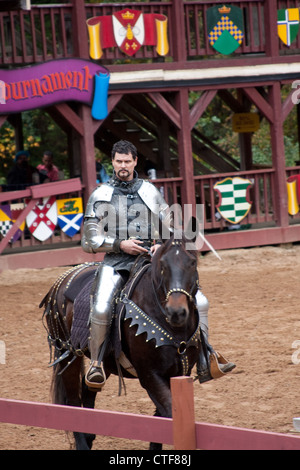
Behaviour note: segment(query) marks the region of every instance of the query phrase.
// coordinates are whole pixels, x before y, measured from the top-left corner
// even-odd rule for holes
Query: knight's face
[[[116,174],[120,180],[125,181],[129,181],[133,179],[134,175],[134,170],[137,164],[137,158],[135,159],[134,160],[131,153],[127,154],[121,154],[116,152],[115,156],[112,160],[112,164]]]

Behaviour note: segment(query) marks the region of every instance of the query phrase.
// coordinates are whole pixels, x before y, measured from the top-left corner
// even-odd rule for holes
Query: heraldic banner
[[[212,7],[207,10],[207,31],[209,43],[214,49],[223,54],[226,55],[233,53],[241,44],[244,36],[243,14],[241,8],[233,6],[225,5],[221,7],[217,6]]]
[[[169,50],[169,45],[167,35],[167,28],[168,20],[165,15],[157,14],[144,14],[140,11],[128,9],[124,9],[109,16],[105,16],[93,17],[87,20],[87,24],[90,42],[90,57],[95,60],[100,59],[105,48],[119,47],[126,55],[133,56],[143,45],[150,46],[156,46],[156,50],[159,55],[163,56],[167,54]]]

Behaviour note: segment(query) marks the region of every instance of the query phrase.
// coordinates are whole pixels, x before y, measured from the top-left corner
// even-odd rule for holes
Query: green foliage
[[[196,128],[214,143],[225,151],[233,158],[239,162],[240,158],[239,135],[232,131],[232,120],[233,112],[217,95],[197,123]],[[266,119],[262,117],[259,130],[252,135],[252,153],[254,165],[268,166],[272,166],[272,150],[270,132],[270,125]],[[287,118],[284,123],[284,141],[286,166],[294,166],[300,158],[299,153],[298,133],[297,110],[295,106]],[[190,108],[200,97],[202,93],[191,92],[189,96],[189,101]],[[284,101],[290,92],[290,87],[287,86],[282,88],[282,101]],[[251,112],[257,112],[256,108],[252,105]],[[230,91],[235,97],[235,90]]]
[[[30,162],[32,166],[36,166],[41,162],[44,151],[49,150],[53,152],[54,156],[55,164],[68,175],[69,171],[67,148],[67,135],[60,129],[43,109],[38,109],[31,111],[22,113],[23,135],[24,149],[30,151]],[[5,182],[5,178],[9,170],[13,165],[16,152],[15,135],[15,130],[7,121],[0,129],[0,173],[1,183]]]

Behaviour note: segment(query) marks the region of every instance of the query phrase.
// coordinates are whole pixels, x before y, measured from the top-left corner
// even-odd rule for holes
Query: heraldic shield
[[[241,44],[244,37],[244,30],[242,10],[238,7],[225,5],[221,7],[217,6],[212,7],[207,10],[207,32],[210,45],[219,52],[226,55],[233,53]]]
[[[42,202],[36,205],[26,218],[26,223],[29,230],[34,237],[40,241],[44,241],[48,239],[53,233],[57,223],[57,213],[56,200],[55,196],[43,198]]]
[[[0,234],[5,237],[24,208],[23,202],[18,204],[2,205],[0,209]],[[19,228],[10,241],[12,243],[18,240],[21,236],[25,228],[25,222],[23,222]]]
[[[70,237],[72,237],[80,231],[81,226],[83,219],[83,209],[82,198],[71,198],[65,199],[57,200],[58,224],[61,229],[65,233]]]
[[[278,34],[283,43],[290,46],[297,36],[299,31],[299,23],[300,19],[299,14],[299,8],[291,8],[289,9],[284,9],[278,10],[277,15],[277,20]]]
[[[249,180],[238,177],[227,178],[215,184],[214,188],[217,192],[219,196],[219,202],[217,209],[220,214],[224,219],[233,224],[236,224],[246,217],[251,208],[251,202],[249,202],[248,195],[249,190],[252,184]]]

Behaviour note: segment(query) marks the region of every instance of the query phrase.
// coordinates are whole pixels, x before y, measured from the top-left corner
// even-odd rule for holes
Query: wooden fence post
[[[194,408],[194,402],[193,381],[192,377],[176,377],[171,379],[172,406],[173,428],[173,441],[175,450],[196,450],[196,432]]]

